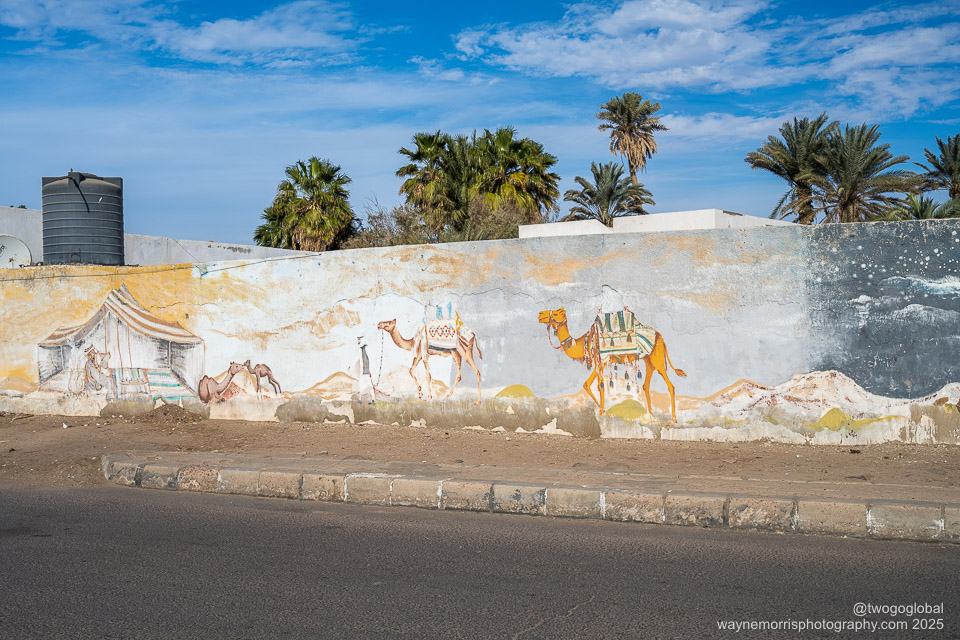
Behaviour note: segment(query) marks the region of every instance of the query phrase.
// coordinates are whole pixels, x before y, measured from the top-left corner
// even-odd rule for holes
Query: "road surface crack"
[[[536,629],[549,620],[554,619],[558,620],[568,618],[580,607],[591,603],[596,599],[597,595],[595,594],[585,601],[578,603],[571,608],[563,615],[554,617],[542,618],[535,624],[518,632],[512,636],[512,640],[516,640],[525,634]]]

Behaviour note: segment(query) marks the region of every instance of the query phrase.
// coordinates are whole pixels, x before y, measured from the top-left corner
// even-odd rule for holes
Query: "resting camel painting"
[[[426,373],[426,385],[428,397],[432,399],[431,376],[428,361],[430,355],[452,357],[456,367],[457,375],[446,396],[450,397],[461,378],[461,367],[464,360],[474,371],[477,377],[478,397],[475,405],[481,405],[481,377],[473,355],[474,347],[479,358],[483,357],[475,334],[462,326],[458,317],[455,324],[450,320],[437,320],[426,323],[409,339],[402,337],[397,326],[396,319],[382,321],[378,323],[378,330],[382,330],[389,334],[395,344],[402,349],[412,351],[414,355],[409,372],[417,386],[419,399],[423,397],[422,389],[414,373],[414,369],[422,360]]]
[[[244,369],[244,365],[240,363],[230,362],[226,377],[220,382],[209,376],[203,376],[199,383],[198,390],[198,396],[202,402],[206,404],[223,402],[225,399],[221,396],[229,386],[234,376]]]
[[[601,416],[605,411],[605,388],[603,380],[603,370],[610,363],[621,364],[636,363],[641,359],[646,367],[643,385],[648,413],[653,414],[650,393],[651,373],[655,371],[660,374],[667,386],[670,395],[672,421],[676,422],[675,389],[667,374],[667,365],[680,377],[686,377],[685,371],[674,367],[670,361],[665,343],[660,333],[635,321],[632,312],[626,309],[616,314],[600,314],[585,334],[577,338],[572,337],[568,329],[566,311],[562,308],[540,311],[537,321],[547,325],[548,337],[552,331],[561,344],[554,349],[562,349],[567,356],[584,364],[592,371],[582,386],[598,406]],[[597,380],[599,401],[591,388],[593,381]]]

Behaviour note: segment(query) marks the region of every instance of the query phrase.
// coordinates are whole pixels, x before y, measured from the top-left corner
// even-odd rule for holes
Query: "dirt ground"
[[[764,442],[732,443],[589,439],[537,434],[525,434],[409,426],[336,423],[286,423],[207,420],[174,406],[166,406],[135,418],[102,418],[0,413],[0,486],[88,486],[104,483],[99,466],[102,454],[129,450],[146,451],[190,451],[362,459],[556,469],[581,468],[598,471],[622,471],[663,475],[717,476],[787,480],[812,480],[954,487],[960,484],[960,447],[952,445],[916,445],[892,444],[852,447],[773,444]]]

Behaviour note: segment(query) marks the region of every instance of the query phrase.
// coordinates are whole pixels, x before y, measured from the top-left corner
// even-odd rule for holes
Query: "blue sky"
[[[219,2],[110,0],[0,1],[0,203],[40,208],[40,178],[76,170],[124,177],[127,232],[248,243],[288,164],[315,155],[330,159],[352,177],[351,200],[359,215],[374,200],[386,207],[398,202],[400,149],[419,131],[461,132],[510,125],[557,156],[562,191],[572,187],[576,175],[589,175],[590,163],[614,160],[594,117],[601,103],[620,92],[635,91],[662,104],[663,121],[671,130],[658,136],[659,150],[640,179],[655,196],[654,212],[716,207],[766,217],[786,188],[777,178],[750,169],[742,160],[787,119],[825,112],[842,123],[876,123],[894,152],[922,162],[924,148],[960,131],[960,1],[911,3],[636,0],[568,4],[530,1],[519,3],[378,2]]]

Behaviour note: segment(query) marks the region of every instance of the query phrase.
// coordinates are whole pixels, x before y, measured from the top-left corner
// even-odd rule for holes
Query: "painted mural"
[[[95,396],[110,400],[135,400],[144,398],[178,400],[195,396],[193,389],[203,367],[203,341],[176,323],[166,322],[153,315],[136,300],[125,286],[109,292],[106,298],[84,323],[74,327],[58,328],[37,344],[37,366],[40,391],[78,396]]]
[[[456,377],[443,397],[451,397],[462,378],[462,363],[466,362],[476,375],[477,381],[477,396],[476,405],[481,405],[481,376],[473,355],[475,350],[478,358],[482,358],[482,353],[477,342],[477,337],[471,330],[464,326],[458,314],[455,319],[451,317],[452,306],[448,303],[447,318],[443,316],[443,306],[437,306],[437,318],[429,321],[424,321],[421,326],[416,328],[411,339],[403,338],[394,319],[379,322],[377,328],[387,333],[397,347],[413,353],[413,359],[410,369],[410,375],[414,382],[419,399],[423,399],[423,389],[414,372],[418,364],[422,362],[426,380],[425,386],[428,398],[433,398],[432,378],[430,373],[429,362],[430,355],[451,357],[456,368]]]
[[[85,415],[173,401],[214,417],[265,420],[368,420],[599,437],[741,440],[839,444],[889,441],[960,443],[960,221],[936,221],[547,238],[358,250],[277,260],[150,267],[45,266],[0,273],[0,410]]]
[[[565,355],[585,365],[591,372],[582,387],[599,408],[599,416],[605,413],[605,388],[613,389],[619,380],[618,364],[624,366],[624,385],[629,392],[632,376],[635,389],[639,389],[640,380],[644,378],[643,387],[648,414],[653,415],[650,393],[651,373],[656,371],[665,383],[670,396],[671,422],[676,423],[676,411],[675,388],[667,374],[668,364],[677,376],[684,377],[688,376],[683,370],[674,368],[670,361],[663,338],[658,331],[639,322],[629,308],[613,313],[606,313],[600,308],[595,320],[586,333],[578,338],[572,337],[567,326],[566,310],[562,307],[558,309],[540,311],[537,321],[547,325],[548,334],[556,337]],[[593,382],[597,384],[599,399],[592,393]],[[639,364],[642,360],[645,366],[645,374],[639,373]],[[612,369],[609,380],[605,379],[605,369]]]

